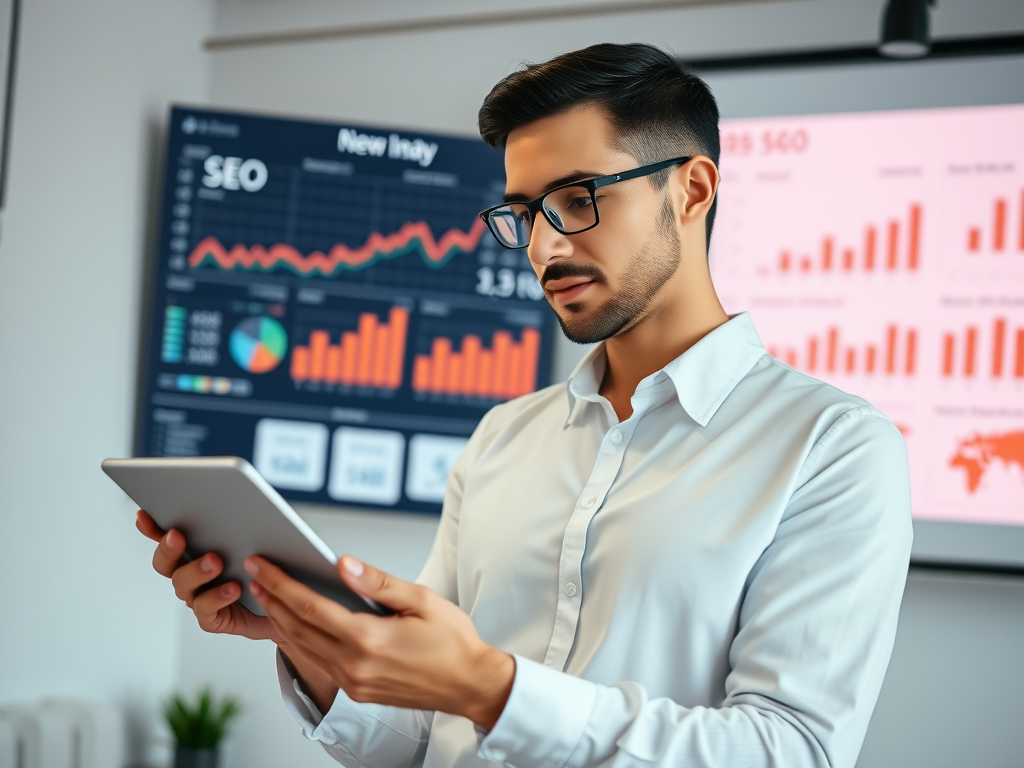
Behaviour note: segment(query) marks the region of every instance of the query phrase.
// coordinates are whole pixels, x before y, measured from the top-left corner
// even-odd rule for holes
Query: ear
[[[720,178],[716,165],[707,156],[697,155],[686,163],[676,168],[669,179],[669,191],[677,224],[683,229],[690,230],[699,224],[702,232],[705,218],[716,196]]]

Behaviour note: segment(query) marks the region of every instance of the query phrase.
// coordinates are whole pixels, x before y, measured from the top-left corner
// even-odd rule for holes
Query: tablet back
[[[305,584],[352,610],[382,613],[387,611],[357,595],[347,588],[337,575],[337,556],[246,460],[235,457],[106,459],[102,463],[102,470],[164,529],[176,528],[186,537],[188,558],[195,558],[212,551],[224,558],[224,575],[215,584],[237,579],[243,586],[241,604],[254,613],[263,615],[263,611],[248,590],[249,577],[243,566],[244,559],[253,553],[263,555]]]

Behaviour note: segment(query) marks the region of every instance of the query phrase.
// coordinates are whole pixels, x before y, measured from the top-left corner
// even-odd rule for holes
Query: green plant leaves
[[[193,748],[208,748],[217,746],[227,733],[230,724],[243,711],[240,703],[235,697],[227,696],[216,699],[208,686],[200,692],[194,704],[190,704],[179,694],[173,694],[163,704],[163,714],[178,747]]]

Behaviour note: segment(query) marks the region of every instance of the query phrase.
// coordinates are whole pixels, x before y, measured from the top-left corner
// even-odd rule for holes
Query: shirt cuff
[[[307,738],[312,738],[313,732],[323,719],[323,715],[311,699],[302,689],[299,681],[292,676],[288,669],[280,650],[278,650],[276,656],[277,671],[280,688],[286,707],[292,715],[300,724]]]
[[[511,693],[503,711],[493,729],[480,741],[478,754],[482,759],[523,768],[560,768],[567,763],[580,742],[593,709],[597,693],[597,685],[517,655],[515,676]]]

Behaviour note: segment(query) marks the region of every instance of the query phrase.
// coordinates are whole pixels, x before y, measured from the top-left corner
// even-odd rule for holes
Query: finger
[[[298,619],[305,623],[323,630],[333,637],[351,644],[359,644],[361,634],[364,630],[362,616],[355,614],[336,602],[317,593],[289,576],[272,563],[261,557],[254,556],[245,561],[245,569],[253,576],[255,587],[251,586],[254,596],[261,602],[269,596]]]
[[[420,616],[426,608],[431,591],[426,587],[405,581],[366,564],[349,555],[344,555],[339,562],[339,573],[346,584],[359,594],[369,598],[400,613],[412,613]]]
[[[352,613],[334,601],[324,597],[291,577],[280,568],[268,560],[259,556],[251,556],[244,562],[244,567],[260,587],[288,605],[292,611],[304,618],[317,617],[323,619],[325,610],[332,615],[339,614],[350,617]]]
[[[185,537],[175,529],[170,529],[160,540],[153,557],[153,568],[162,575],[170,578],[177,567],[184,552],[186,544]]]
[[[201,627],[213,631],[219,631],[222,629],[218,625],[218,615],[221,611],[234,603],[240,598],[242,590],[239,582],[230,582],[207,590],[196,596],[191,607]]]
[[[337,670],[337,662],[347,646],[346,637],[336,634],[338,630],[329,616],[332,606],[345,610],[332,601],[311,591],[310,602],[300,600],[297,605],[292,605],[262,587],[259,582],[253,581],[250,585],[250,590],[285,641],[324,669]]]
[[[173,571],[171,579],[176,595],[191,607],[199,589],[220,575],[223,570],[223,562],[219,556],[213,553],[207,553],[198,559],[180,566]]]
[[[164,532],[146,512],[141,509],[137,511],[136,522],[136,528],[148,538],[154,541],[158,541],[163,537]]]

